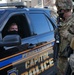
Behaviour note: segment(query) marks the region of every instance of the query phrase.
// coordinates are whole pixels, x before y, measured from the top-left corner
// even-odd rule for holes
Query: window
[[[2,36],[5,37],[3,36],[8,35],[8,30],[9,26],[13,23],[16,23],[18,26],[18,33],[22,39],[23,38],[30,36],[30,32],[27,20],[24,14],[17,14],[12,16],[11,16],[7,22],[2,32]]]
[[[50,29],[46,18],[44,14],[30,14],[31,19],[33,24],[34,34],[38,34],[36,35],[40,34],[45,33],[50,31]]]
[[[38,0],[38,5],[42,5],[42,1],[40,0]]]
[[[52,24],[49,20],[47,17],[47,20],[51,31],[53,31],[54,30]]]

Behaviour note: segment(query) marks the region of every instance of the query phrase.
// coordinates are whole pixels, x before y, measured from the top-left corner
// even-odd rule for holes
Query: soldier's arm
[[[68,32],[67,38],[69,42],[70,40],[70,46],[74,51],[74,25],[71,25],[68,30],[69,34]]]
[[[73,48],[74,44],[74,25],[73,24],[69,26],[71,27],[68,28],[68,30],[64,30],[62,34],[60,35],[64,37],[63,38],[67,39],[70,43],[70,47],[74,50],[74,46]]]

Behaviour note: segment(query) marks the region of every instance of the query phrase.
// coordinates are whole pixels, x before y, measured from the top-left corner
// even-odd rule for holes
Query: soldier
[[[67,68],[66,69],[67,65],[67,60],[70,55],[73,51],[71,50],[74,50],[73,46],[74,46],[71,42],[74,40],[72,40],[74,37],[74,15],[72,13],[73,7],[72,0],[56,0],[56,4],[58,12],[57,12],[60,18],[61,18],[60,23],[59,34],[60,32],[60,42],[59,47],[59,51],[58,55],[59,53],[58,62],[58,67],[60,71],[59,71],[58,75],[64,75],[64,74],[67,75],[71,75],[67,73],[68,74],[65,74],[65,71]]]

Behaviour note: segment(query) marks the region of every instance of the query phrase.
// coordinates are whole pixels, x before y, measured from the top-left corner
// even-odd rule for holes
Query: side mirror
[[[7,35],[3,38],[4,39],[0,41],[0,46],[6,46],[8,47],[13,46],[17,46],[21,44],[21,39],[19,35]]]

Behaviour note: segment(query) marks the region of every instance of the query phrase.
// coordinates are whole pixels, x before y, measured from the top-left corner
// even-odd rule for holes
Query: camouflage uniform
[[[60,24],[61,26],[59,29],[60,36],[61,40],[61,42],[59,46],[59,56],[62,51],[63,53],[63,51],[66,47],[68,44],[68,42],[69,44],[74,36],[74,15],[71,16],[65,21]],[[70,0],[56,0],[56,5],[58,10],[62,9],[66,10],[64,9],[72,9],[72,1]],[[63,75],[65,71],[67,64],[67,58],[62,57],[58,57],[58,66],[59,70],[58,75]]]

